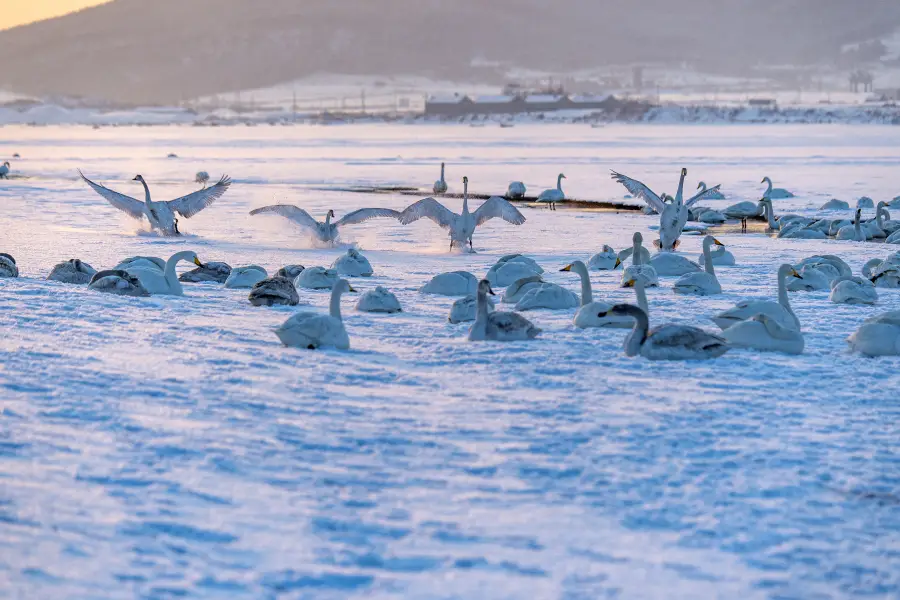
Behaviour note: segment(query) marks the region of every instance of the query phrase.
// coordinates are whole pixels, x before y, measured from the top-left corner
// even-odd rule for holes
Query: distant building
[[[433,96],[426,99],[425,115],[450,118],[456,118],[473,115],[518,114],[551,112],[562,110],[609,110],[621,106],[621,102],[611,95],[595,96],[577,96],[541,94],[531,95],[508,95],[467,97],[455,95],[448,97]]]

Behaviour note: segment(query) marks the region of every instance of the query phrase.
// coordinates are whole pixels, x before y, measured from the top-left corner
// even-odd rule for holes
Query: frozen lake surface
[[[558,171],[567,173],[567,192],[580,198],[621,199],[624,190],[607,176],[612,168],[673,194],[680,167],[688,167],[688,185],[721,183],[729,199],[710,206],[760,198],[764,174],[798,195],[775,209],[813,212],[829,198],[889,200],[900,193],[900,129],[880,126],[608,126],[511,127],[375,126],[216,128],[0,128],[0,161],[13,156],[13,179],[0,181],[0,250],[16,256],[22,277],[0,282],[0,591],[16,598],[222,597],[233,598],[895,598],[900,596],[900,359],[869,359],[847,352],[845,340],[867,316],[900,308],[900,291],[880,289],[875,308],[831,304],[825,291],[790,295],[806,335],[806,353],[798,357],[735,350],[711,362],[662,364],[622,355],[623,331],[575,330],[571,311],[534,311],[526,315],[545,331],[532,343],[467,343],[468,325],[446,322],[452,298],[423,295],[416,290],[438,271],[467,270],[480,277],[502,255],[520,251],[540,262],[550,280],[579,291],[577,276],[557,271],[575,258],[585,260],[605,243],[622,250],[635,230],[654,240],[656,216],[522,208],[528,220],[519,228],[495,220],[475,232],[475,255],[446,254],[447,236],[428,220],[405,227],[384,219],[345,229],[345,242],[360,245],[376,275],[352,281],[361,292],[380,284],[396,292],[405,311],[398,315],[358,314],[350,297],[343,304],[351,351],[284,349],[271,331],[297,309],[253,308],[242,290],[186,284],[186,297],[119,298],[43,280],[56,262],[77,257],[104,269],[131,255],[162,256],[190,248],[204,261],[262,265],[272,273],[284,264],[329,265],[347,248],[315,248],[284,218],[247,215],[249,210],[276,201],[300,205],[319,218],[369,205],[401,209],[416,198],[344,193],[318,189],[370,183],[431,186],[444,160],[452,192],[467,174],[475,192],[502,192],[510,180],[523,180],[534,192],[554,185]],[[649,295],[652,322],[676,321],[715,329],[708,317],[746,297],[775,297],[777,265],[824,253],[841,255],[857,273],[864,262],[900,249],[876,243],[771,239],[761,234],[719,236],[737,257],[738,267],[717,269],[725,294],[709,298],[677,297],[667,277]],[[141,198],[134,174],[144,174],[157,200],[189,193],[196,170],[230,174],[236,183],[216,204],[181,224],[182,240],[147,235],[78,180],[77,168],[96,181]],[[592,273],[595,299],[632,300],[618,273]],[[325,311],[328,292],[301,291],[301,301]],[[682,251],[696,260],[701,238],[684,236]]]

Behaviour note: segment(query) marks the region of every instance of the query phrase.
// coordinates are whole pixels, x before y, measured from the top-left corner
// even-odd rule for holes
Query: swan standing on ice
[[[138,278],[143,287],[153,295],[170,295],[183,296],[184,292],[176,272],[176,265],[182,261],[189,261],[198,266],[203,266],[196,254],[192,251],[182,251],[171,256],[166,263],[163,271],[153,268],[138,266],[128,267],[123,269],[132,276]]]
[[[19,271],[15,259],[10,255],[6,253],[0,253],[0,278],[17,278],[19,275]]]
[[[805,343],[803,335],[800,331],[782,326],[779,322],[766,314],[756,314],[748,319],[735,324],[722,332],[722,336],[732,347],[747,348],[761,351],[776,352],[781,352],[789,354],[802,354]]]
[[[721,286],[715,274],[713,260],[711,254],[711,249],[712,245],[722,246],[724,245],[712,236],[705,236],[703,243],[703,249],[705,272],[698,272],[685,274],[675,282],[673,290],[676,294],[697,295],[703,296],[720,294],[722,290]]]
[[[374,218],[400,218],[400,213],[392,209],[378,208],[365,208],[352,211],[333,223],[331,220],[336,215],[332,209],[327,212],[324,222],[318,222],[304,210],[294,205],[281,204],[265,206],[250,211],[249,215],[270,214],[276,214],[288,219],[315,236],[318,241],[333,244],[338,240],[340,227],[361,223]]]
[[[9,175],[11,165],[7,160],[0,167],[0,179],[8,179],[8,173]]]
[[[769,199],[782,199],[793,198],[794,194],[783,188],[773,188],[773,184],[771,178],[767,176],[760,181],[767,184],[767,188],[763,195],[764,198]]]
[[[556,203],[561,202],[565,200],[565,195],[561,186],[561,181],[567,177],[564,174],[560,173],[557,180],[557,187],[554,189],[548,189],[543,191],[537,198],[537,202],[548,203],[551,210],[556,210]]]
[[[146,216],[152,228],[167,236],[179,235],[178,222],[175,216],[176,212],[185,218],[191,218],[223,195],[231,184],[231,179],[225,175],[214,185],[170,201],[152,201],[148,185],[141,175],[137,175],[133,180],[142,183],[145,193],[145,201],[143,202],[105,187],[90,180],[79,170],[79,175],[92,189],[104,198],[114,207],[139,220]]]
[[[784,327],[800,330],[800,323],[791,307],[787,292],[787,277],[801,278],[800,274],[790,264],[782,264],[778,271],[778,303],[766,300],[743,300],[731,308],[711,318],[723,331],[737,323],[748,319],[758,314],[765,314],[772,318]]]
[[[719,190],[720,186],[716,186],[717,189],[707,194],[705,198],[709,200],[724,200],[727,198]],[[701,191],[700,193],[707,192],[707,185],[702,180],[698,185],[697,189]]]
[[[639,232],[635,232],[633,236],[633,246],[631,250],[632,265],[624,269],[622,280],[622,287],[628,287],[627,283],[632,280],[640,280],[644,283],[645,287],[651,287],[658,286],[658,276],[655,270],[651,265],[642,263],[645,257],[645,250],[642,246],[642,236]]]
[[[195,183],[203,184],[203,188],[206,188],[207,183],[208,183],[210,178],[209,174],[205,171],[200,171],[196,173],[195,179]]]
[[[451,250],[455,247],[463,249],[468,245],[470,251],[474,252],[472,241],[473,233],[477,227],[494,218],[500,218],[514,225],[521,225],[526,219],[514,206],[504,199],[497,196],[491,197],[473,212],[469,213],[468,202],[468,178],[463,176],[464,190],[463,205],[461,214],[454,213],[432,198],[425,198],[409,206],[399,215],[399,219],[402,224],[406,225],[422,218],[428,218],[440,227],[449,231],[450,243]]]
[[[330,302],[329,315],[307,311],[298,313],[290,317],[279,327],[274,332],[285,346],[312,349],[324,347],[333,347],[340,350],[347,350],[350,346],[350,341],[342,319],[340,307],[341,294],[355,291],[346,279],[341,279],[333,286]]]
[[[846,340],[851,348],[867,356],[893,356],[900,355],[900,311],[892,311],[866,319],[863,325]]]
[[[441,170],[440,179],[435,182],[433,186],[433,193],[437,195],[445,194],[448,190],[448,186],[445,180],[445,163],[441,162]]]
[[[697,327],[674,324],[668,324],[649,329],[649,319],[646,312],[639,307],[627,304],[616,304],[603,316],[612,315],[622,317],[630,317],[634,320],[633,329],[625,338],[624,349],[626,356],[633,357],[639,355],[650,360],[695,360],[717,358],[731,349],[725,339]]]
[[[526,194],[526,187],[523,182],[518,181],[514,181],[509,184],[507,192],[507,197],[514,199],[519,199],[523,198]]]
[[[631,194],[644,200],[648,206],[656,210],[660,216],[660,232],[659,249],[665,251],[674,251],[679,244],[679,239],[689,216],[689,209],[697,202],[718,191],[719,186],[703,190],[685,202],[683,198],[684,181],[687,174],[687,168],[682,168],[677,192],[675,198],[668,203],[643,183],[614,171],[611,175],[612,179],[623,185]]]
[[[476,317],[468,336],[468,341],[521,341],[533,339],[541,333],[541,329],[534,326],[529,320],[514,312],[488,312],[488,294],[494,295],[489,282],[485,280],[481,280],[478,285],[476,296]]]

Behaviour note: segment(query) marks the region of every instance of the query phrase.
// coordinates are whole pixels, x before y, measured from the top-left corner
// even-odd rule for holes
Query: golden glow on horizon
[[[104,3],[111,0],[0,0],[0,13],[3,17],[0,21],[0,30],[6,29],[40,20],[63,15],[74,11]]]

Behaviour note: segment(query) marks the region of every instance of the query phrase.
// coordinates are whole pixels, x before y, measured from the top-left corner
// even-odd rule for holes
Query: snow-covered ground
[[[835,126],[518,126],[513,129],[382,125],[231,128],[3,128],[0,162],[16,153],[11,180],[0,180],[0,249],[17,257],[22,278],[0,280],[0,588],[12,598],[261,597],[320,598],[893,598],[900,595],[899,359],[874,360],[847,353],[845,339],[869,315],[900,308],[900,291],[879,289],[878,307],[832,305],[823,291],[790,297],[805,330],[807,351],[800,357],[737,351],[704,363],[659,364],[622,356],[623,332],[574,329],[571,311],[538,311],[527,314],[545,333],[531,343],[467,343],[467,327],[445,320],[452,299],[417,292],[434,273],[463,269],[481,276],[501,254],[524,252],[545,267],[548,279],[579,291],[575,276],[557,271],[574,258],[586,259],[605,243],[623,249],[636,229],[652,240],[656,218],[632,213],[523,209],[529,221],[519,228],[494,221],[475,232],[476,255],[448,255],[445,235],[427,220],[405,227],[385,219],[346,229],[346,243],[357,243],[376,269],[375,276],[352,281],[361,292],[381,284],[397,292],[405,312],[391,317],[357,313],[349,296],[343,304],[351,351],[284,349],[271,331],[296,308],[251,308],[244,291],[188,284],[185,297],[119,298],[43,280],[55,262],[75,257],[109,268],[124,257],[195,250],[202,260],[263,265],[270,273],[285,264],[328,265],[345,250],[312,248],[285,219],[247,216],[249,209],[276,201],[299,204],[317,216],[367,206],[405,207],[414,197],[352,194],[321,189],[360,184],[432,185],[444,160],[452,191],[467,174],[475,191],[498,192],[515,178],[540,191],[565,172],[568,193],[580,198],[621,198],[623,190],[607,176],[611,167],[673,194],[680,166],[689,168],[689,185],[722,183],[731,201],[759,198],[764,174],[799,196],[775,209],[812,211],[830,197],[889,199],[900,194],[897,128]],[[776,266],[818,253],[839,254],[854,268],[897,249],[882,244],[771,239],[762,235],[722,235],[740,266],[718,269],[725,294],[705,299],[674,296],[670,277],[649,293],[652,319],[712,327],[709,316],[747,296],[774,297]],[[236,183],[219,202],[182,224],[184,239],[163,239],[143,233],[76,178],[76,171],[140,198],[133,176],[142,173],[158,200],[188,193],[195,172],[230,173]],[[616,273],[592,273],[595,297],[630,301]],[[301,301],[324,311],[328,293],[301,291]],[[682,250],[695,257],[701,240],[686,236]]]

